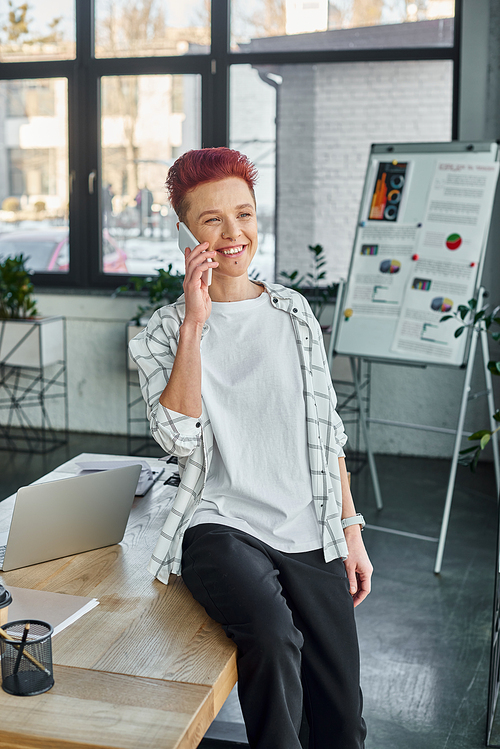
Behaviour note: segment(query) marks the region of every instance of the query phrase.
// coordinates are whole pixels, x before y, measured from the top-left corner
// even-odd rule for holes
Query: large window
[[[259,230],[259,246],[253,262],[254,271],[262,278],[272,282],[274,280],[276,243],[275,228],[276,194],[276,90],[263,73],[249,65],[233,65],[231,69],[230,102],[230,147],[246,154],[258,168],[259,178],[256,188],[257,215]]]
[[[108,274],[127,272],[137,275],[154,273],[157,268],[172,265],[180,271],[183,265],[183,258],[177,247],[176,216],[167,204],[164,186],[166,172],[177,156],[189,149],[201,147],[201,92],[199,76],[189,75],[150,76],[116,76],[103,78],[101,82],[101,204],[102,270]]]
[[[210,4],[203,0],[141,0],[134,2],[127,0],[96,0],[95,5],[96,22],[95,45],[97,57],[168,56],[192,53],[202,54],[210,52]]]
[[[167,169],[176,157],[191,147],[229,145],[245,153],[256,163],[260,176],[256,191],[259,225],[259,246],[253,273],[272,282],[280,270],[291,271],[308,261],[307,244],[323,243],[328,255],[328,281],[345,275],[370,142],[445,140],[456,137],[461,3],[446,0],[124,0],[4,0],[0,14],[0,255],[24,253],[38,285],[80,287],[117,287],[126,275],[151,274],[161,267],[183,268],[176,240],[176,218],[166,200],[164,185]]]
[[[2,0],[0,7],[0,62],[61,60],[74,58],[76,33],[75,24],[75,0],[6,0]]]
[[[69,269],[68,182],[67,95],[67,80],[52,78],[48,79],[0,81],[0,126],[3,136],[0,147],[0,257],[23,254],[27,261],[27,267],[35,272],[67,273]]]

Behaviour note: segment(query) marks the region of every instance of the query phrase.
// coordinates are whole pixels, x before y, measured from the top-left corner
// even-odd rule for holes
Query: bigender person
[[[200,243],[192,251],[185,249],[184,296],[154,313],[146,328],[130,344],[131,355],[137,364],[153,436],[166,452],[178,456],[181,482],[148,567],[152,574],[166,584],[170,574],[181,574],[190,591],[237,645],[238,691],[250,746],[254,749],[300,749],[299,731],[304,707],[309,724],[309,749],[361,749],[366,735],[359,678],[359,654],[353,609],[369,594],[372,569],[361,535],[364,518],[354,510],[342,448],[347,439],[339,416],[319,324],[303,295],[284,286],[250,279],[247,271],[258,246],[255,195],[256,169],[244,154],[225,148],[191,150],[177,159],[167,174],[167,189],[173,209]],[[212,282],[208,288],[201,276],[211,266]],[[289,221],[298,220],[290,210]]]

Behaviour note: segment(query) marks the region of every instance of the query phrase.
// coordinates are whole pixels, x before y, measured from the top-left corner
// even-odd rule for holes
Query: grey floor
[[[459,467],[442,573],[436,577],[433,572],[436,542],[388,532],[383,528],[436,538],[439,532],[449,469],[449,461],[379,456],[377,462],[385,509],[377,513],[368,468],[353,477],[352,486],[358,509],[370,523],[381,530],[365,529],[365,541],[375,568],[372,595],[356,610],[362,659],[362,680],[368,736],[365,749],[478,749],[484,747],[491,630],[497,515],[492,465],[481,463],[475,476],[466,468]],[[84,451],[127,454],[126,438],[73,434],[69,445],[45,456],[0,451],[0,500],[70,457]],[[235,692],[230,698],[200,746],[204,749],[232,749],[245,741],[240,712]]]

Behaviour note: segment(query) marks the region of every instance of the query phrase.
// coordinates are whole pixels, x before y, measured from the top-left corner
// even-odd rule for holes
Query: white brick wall
[[[398,62],[350,63],[281,66],[279,72],[284,78],[279,92],[278,145],[279,201],[278,206],[278,268],[288,271],[307,268],[309,261],[307,245],[320,243],[326,248],[328,260],[328,279],[332,281],[347,275],[355,227],[370,145],[375,142],[409,142],[446,141],[451,139],[452,86],[452,64],[448,61],[402,61]]]

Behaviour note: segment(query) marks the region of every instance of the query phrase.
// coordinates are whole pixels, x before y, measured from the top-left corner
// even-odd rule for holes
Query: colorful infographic
[[[500,164],[496,160],[499,149],[493,144],[482,144],[469,151],[460,143],[436,144],[382,144],[373,146],[366,174],[349,273],[344,293],[334,345],[337,353],[377,360],[462,365],[467,354],[468,335],[454,337],[459,324],[452,313],[476,295],[485,250]],[[441,322],[442,316],[451,318]]]
[[[446,240],[446,245],[449,250],[457,250],[462,243],[462,237],[457,233],[451,233]]]
[[[415,275],[406,290],[392,346],[392,350],[409,357],[421,356],[434,361],[451,362],[460,343],[453,335],[457,325],[441,323],[440,319],[443,313],[448,313],[458,304],[472,296],[476,269],[469,263],[458,263],[453,255],[453,259],[441,260],[422,258],[415,262]],[[433,294],[421,293],[430,291],[431,285]]]
[[[414,278],[412,284],[411,288],[413,289],[426,291],[430,290],[431,286],[431,280],[429,279]]]
[[[453,306],[453,302],[451,299],[444,297],[437,297],[432,300],[431,304],[431,308],[436,311],[445,312],[450,312]]]
[[[437,160],[422,221],[421,240],[418,244],[412,281],[405,291],[400,316],[391,347],[393,352],[414,358],[421,356],[425,359],[443,363],[460,357],[465,341],[454,337],[455,326],[451,323],[440,323],[440,317],[474,296],[478,266],[487,234],[499,168],[499,163],[473,162],[454,160]],[[420,292],[431,288],[433,293],[430,298]]]
[[[399,272],[401,268],[401,263],[397,260],[385,260],[381,262],[379,269],[383,273],[387,273],[394,274]]]
[[[357,234],[353,260],[352,281],[345,302],[344,320],[347,316],[345,310],[349,310],[351,315],[356,318],[361,315],[371,317],[386,318],[390,317],[397,318],[406,282],[406,277],[412,265],[412,256],[415,250],[417,226],[400,223],[368,222],[361,226]]]
[[[401,163],[395,161],[380,163],[379,165],[368,218],[370,220],[390,221],[393,222],[397,221],[406,178],[407,163]]]

